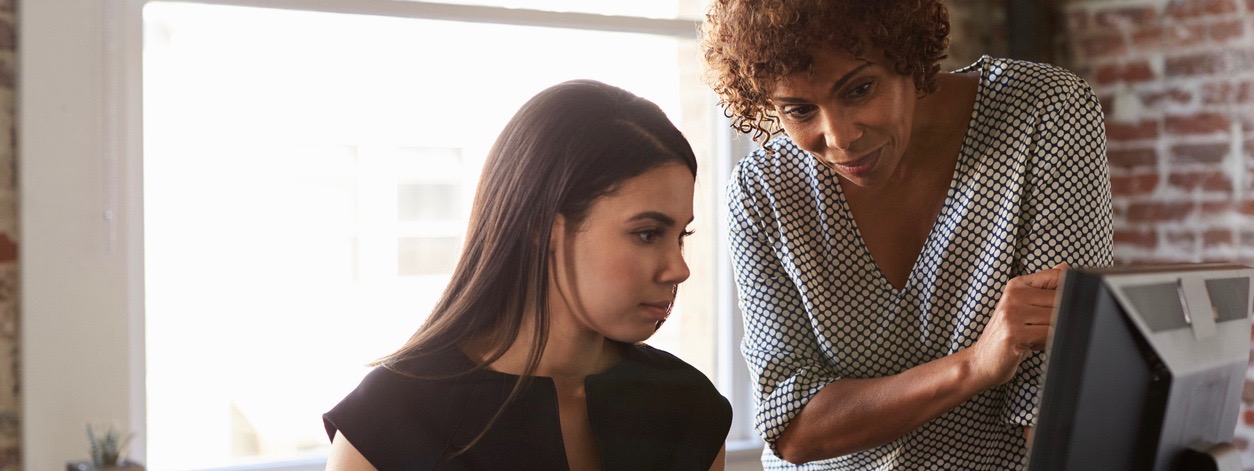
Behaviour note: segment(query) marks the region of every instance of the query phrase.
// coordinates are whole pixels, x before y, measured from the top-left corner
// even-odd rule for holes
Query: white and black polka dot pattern
[[[768,470],[964,469],[971,470],[1021,469],[1026,459],[1022,426],[1035,423],[1042,373],[1043,355],[1030,356],[1010,383],[984,392],[908,434],[877,448],[797,467],[776,456],[773,443],[804,405],[825,385],[841,378],[882,378],[971,346],[981,333],[1008,280],[1065,262],[1077,267],[1110,265],[1112,258],[1111,201],[1101,107],[1089,86],[1070,72],[1052,66],[986,57],[961,71],[980,71],[981,77],[977,101],[947,197],[904,290],[896,291],[880,272],[860,238],[834,174],[784,136],[771,142],[775,155],[759,151],[741,160],[728,187],[733,261],[746,330],[741,349],[757,382],[756,429],[771,446],[762,456]]]

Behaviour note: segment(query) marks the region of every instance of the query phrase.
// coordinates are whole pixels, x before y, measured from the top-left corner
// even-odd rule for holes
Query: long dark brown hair
[[[503,405],[481,433],[458,451],[458,455],[476,443],[518,395],[525,381],[535,373],[548,337],[549,315],[547,308],[550,234],[558,214],[564,216],[568,232],[577,229],[594,200],[613,192],[626,180],[666,163],[685,164],[695,177],[697,161],[687,140],[656,104],[614,86],[590,80],[577,80],[554,85],[531,98],[509,121],[489,152],[481,175],[462,252],[447,288],[423,325],[398,351],[376,362],[397,372],[396,363],[458,346],[469,340],[488,340],[490,355],[474,369],[482,368],[500,358],[519,335],[528,314],[534,314],[532,338],[524,371]]]

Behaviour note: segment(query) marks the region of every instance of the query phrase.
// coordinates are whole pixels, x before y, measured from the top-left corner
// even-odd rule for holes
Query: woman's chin
[[[625,329],[609,334],[603,334],[607,339],[626,344],[636,344],[647,340],[653,336],[656,330],[656,326],[651,325],[646,329]],[[662,322],[657,322],[659,327]]]

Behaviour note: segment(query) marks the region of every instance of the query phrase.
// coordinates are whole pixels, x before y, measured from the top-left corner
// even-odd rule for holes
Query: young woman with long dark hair
[[[641,344],[667,319],[678,285],[690,275],[681,250],[691,219],[696,160],[689,143],[656,105],[621,89],[593,81],[571,81],[551,87],[529,100],[505,127],[486,160],[463,250],[448,287],[425,323],[401,349],[383,359],[352,393],[323,417],[333,445],[328,470],[369,469],[723,469],[722,446],[731,422],[730,406],[702,373],[670,354]]]

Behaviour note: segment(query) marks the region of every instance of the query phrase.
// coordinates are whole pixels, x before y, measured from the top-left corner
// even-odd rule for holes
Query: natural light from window
[[[319,417],[357,384],[370,362],[397,349],[418,327],[442,291],[456,260],[482,161],[500,129],[523,102],[545,87],[570,79],[591,78],[626,88],[659,104],[692,141],[701,162],[694,236],[687,251],[694,276],[682,287],[677,312],[650,343],[676,353],[714,378],[714,196],[722,187],[710,180],[717,115],[713,95],[700,83],[695,41],[661,36],[206,5],[153,2],[144,9],[144,228],[148,469],[203,469],[322,456],[329,442]]]

